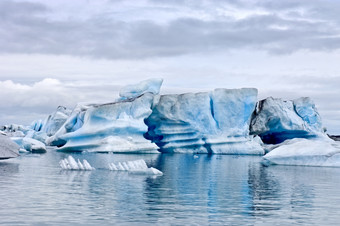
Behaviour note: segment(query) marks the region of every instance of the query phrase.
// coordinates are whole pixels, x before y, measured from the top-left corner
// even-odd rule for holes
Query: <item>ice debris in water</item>
[[[75,160],[72,156],[68,156],[68,158],[66,158],[60,161],[59,163],[62,168],[62,169],[67,170],[94,170],[95,168],[90,165],[87,160],[84,159],[82,163],[79,159],[76,162]]]
[[[163,173],[157,169],[152,167],[149,168],[143,159],[139,159],[141,160],[130,161],[114,163],[110,163],[109,165],[109,169],[112,171],[127,171],[131,173],[143,174],[162,175],[163,175]]]

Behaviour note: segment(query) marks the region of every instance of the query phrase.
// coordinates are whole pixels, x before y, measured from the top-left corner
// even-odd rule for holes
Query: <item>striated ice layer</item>
[[[112,171],[127,171],[130,173],[143,174],[162,175],[163,175],[163,173],[157,169],[152,167],[149,168],[143,159],[139,159],[141,160],[130,161],[114,163],[110,163],[109,165],[109,169]]]
[[[150,141],[144,138],[144,134],[148,129],[143,120],[151,114],[154,100],[154,95],[150,93],[146,93],[136,98],[124,100],[111,103],[94,105],[79,105],[71,115],[70,117],[55,135],[47,139],[48,144],[53,145],[60,146],[58,150],[63,151],[79,151],[102,152],[142,153],[157,153],[158,147]]]
[[[263,157],[266,164],[291,165],[314,166],[319,166],[340,167],[340,143],[332,140],[326,137],[320,137],[322,138],[312,139],[296,138],[291,140],[287,140],[284,144],[274,149]]]
[[[323,134],[321,119],[313,102],[311,99],[306,97],[297,99],[292,101],[283,101],[282,99],[269,97],[269,98],[259,101],[258,103],[251,122],[250,133],[258,135],[261,137],[264,143],[275,144],[283,142],[285,140],[295,138],[312,138]]]
[[[264,152],[258,140],[249,135],[249,128],[250,120],[256,104],[257,98],[257,90],[250,88],[245,88],[241,89],[216,89],[210,92],[162,95],[153,109],[152,113],[145,121],[148,126],[148,132],[145,136],[157,144],[162,152],[205,153],[228,154],[263,154]]]
[[[68,156],[68,158],[66,158],[60,161],[59,164],[60,165],[62,169],[67,170],[94,170],[95,168],[90,165],[87,160],[84,159],[82,163],[79,159],[76,162],[75,160],[72,156]]]

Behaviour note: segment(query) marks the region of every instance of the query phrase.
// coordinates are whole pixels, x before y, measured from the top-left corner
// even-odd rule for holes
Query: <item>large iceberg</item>
[[[265,153],[264,148],[269,151],[289,143],[289,139],[298,138],[314,139],[325,136],[322,128],[321,119],[313,103],[310,98],[301,98],[291,101],[286,101],[270,97],[257,103],[257,90],[253,88],[231,89],[216,89],[210,92],[158,95],[163,79],[150,79],[137,84],[123,87],[120,92],[120,97],[113,102],[102,104],[90,104],[80,103],[71,111],[61,106],[44,121],[38,120],[32,123],[30,129],[26,131],[22,129],[25,138],[14,138],[21,141],[33,139],[52,146],[57,146],[59,151],[79,151],[102,152],[131,153],[147,153],[168,152],[220,154],[252,154],[261,155]],[[20,127],[14,126],[12,131],[16,131]]]
[[[244,88],[242,89],[216,89],[210,92],[162,95],[153,109],[152,113],[145,121],[149,128],[146,137],[156,143],[160,148],[160,152],[208,153],[225,154],[263,154],[264,152],[258,139],[254,139],[249,134],[249,127],[251,116],[256,104],[257,98],[257,90],[252,88]]]
[[[115,102],[103,104],[78,105],[71,115],[60,129],[51,137],[47,139],[47,144],[59,146],[59,151],[77,151],[112,152],[131,153],[135,152],[142,153],[157,153],[158,147],[150,141],[144,138],[144,134],[147,132],[148,128],[144,121],[152,112],[153,105],[159,91],[161,81],[157,79],[154,81],[149,79],[147,83],[137,84],[135,90],[133,87],[123,88],[123,92],[121,92],[121,97],[125,97]],[[159,84],[157,92],[156,84]],[[150,84],[149,89],[146,85]]]
[[[291,140],[287,140],[284,145],[279,146],[264,156],[265,164],[292,165],[315,166],[319,166],[340,167],[340,143],[332,140],[326,137],[323,137],[315,139],[296,138]]]
[[[9,138],[6,136],[2,134],[0,134],[0,160],[2,159],[6,159],[18,157],[19,155],[19,149],[20,147],[14,142]]]
[[[317,111],[313,102],[311,99],[306,97],[297,99],[292,101],[283,101],[282,99],[269,97],[269,98],[259,101],[253,115],[250,128],[250,133],[253,134],[259,135],[264,143],[275,144],[283,142],[285,140],[295,138],[312,138],[323,134],[321,118]]]

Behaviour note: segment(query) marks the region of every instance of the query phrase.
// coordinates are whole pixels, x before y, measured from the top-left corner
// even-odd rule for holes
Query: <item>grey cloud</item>
[[[131,58],[139,59],[153,57],[172,56],[213,51],[226,51],[241,48],[258,49],[277,54],[288,53],[304,49],[315,51],[328,51],[340,48],[338,23],[334,20],[322,21],[298,20],[284,18],[278,14],[274,13],[267,15],[256,15],[239,20],[226,17],[217,17],[211,21],[189,18],[179,18],[172,20],[165,24],[150,20],[131,21],[127,22],[113,19],[108,14],[98,15],[85,20],[70,19],[66,21],[51,20],[44,16],[50,9],[43,5],[30,3],[5,1],[1,3],[0,11],[8,13],[0,13],[2,18],[0,22],[0,49],[1,53],[37,53],[95,57],[96,58],[126,59]],[[284,6],[273,4],[259,4],[266,8],[279,8]],[[284,27],[287,29],[278,29],[274,27]],[[317,16],[321,18],[322,14]]]

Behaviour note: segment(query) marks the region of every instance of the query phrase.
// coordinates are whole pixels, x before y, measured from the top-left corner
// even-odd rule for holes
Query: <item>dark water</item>
[[[58,162],[69,155],[52,151],[41,155],[31,154],[23,155],[19,158],[0,162],[0,225],[115,225],[119,224],[130,225],[189,225],[220,225],[338,225],[340,221],[340,169],[334,168],[283,166],[273,166],[265,167],[260,164],[261,157],[216,155],[198,155],[198,159],[191,155],[179,154],[133,155],[98,154],[94,153],[82,154],[71,154],[74,158],[87,159],[97,170],[88,172],[64,171],[60,169]],[[164,176],[154,177],[109,171],[106,166],[111,162],[141,159],[145,159],[147,164],[163,171]]]

